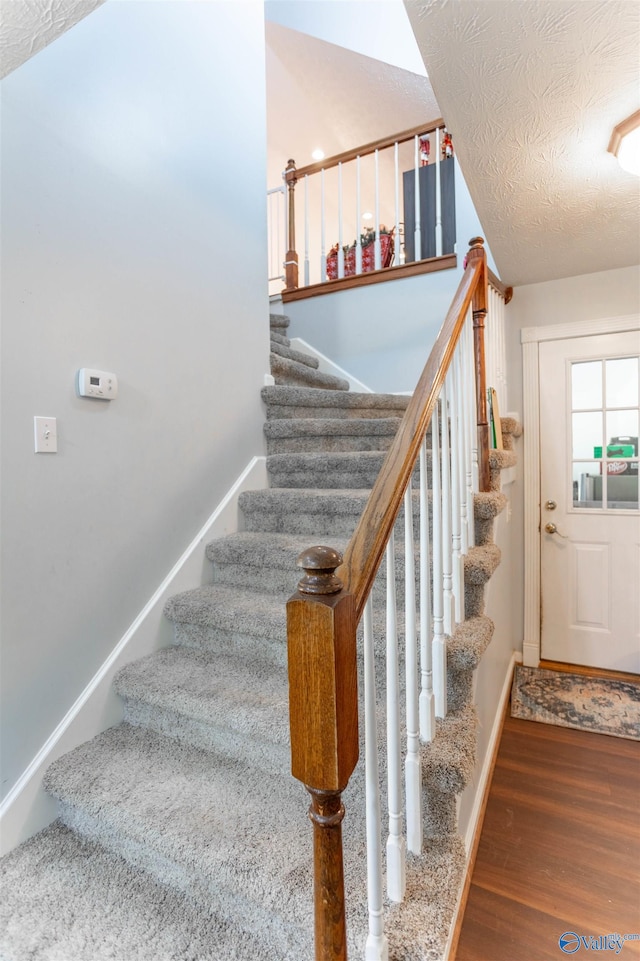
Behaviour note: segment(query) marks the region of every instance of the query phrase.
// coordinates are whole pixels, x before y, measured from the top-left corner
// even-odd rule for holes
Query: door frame
[[[521,329],[523,379],[524,462],[526,466],[524,473],[524,622],[523,661],[525,666],[538,667],[541,659],[541,481],[540,476],[541,458],[539,368],[539,344],[544,341],[562,340],[622,332],[632,332],[640,329],[638,314],[539,327],[529,327]]]

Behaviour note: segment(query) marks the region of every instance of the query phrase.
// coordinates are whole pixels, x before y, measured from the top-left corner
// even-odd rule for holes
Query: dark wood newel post
[[[287,250],[285,264],[285,290],[298,289],[298,256],[296,251],[295,228],[295,188],[297,181],[297,171],[294,159],[289,159],[283,175],[287,188],[287,203],[288,211],[287,234]]]
[[[483,237],[476,237],[469,240],[470,248],[466,258],[468,263],[478,260],[483,264],[478,283],[474,291],[472,302],[476,390],[477,402],[477,419],[479,474],[479,486],[481,491],[488,491],[490,487],[489,453],[490,439],[488,418],[484,334],[488,300],[488,276]]]
[[[313,825],[314,867],[315,961],[347,961],[342,843],[342,821],[345,813],[341,797],[358,760],[358,725],[355,603],[353,596],[345,592],[335,572],[342,562],[341,554],[328,547],[314,547],[302,553],[297,561],[305,574],[287,605],[288,658],[292,774],[304,784],[311,796],[309,815]]]

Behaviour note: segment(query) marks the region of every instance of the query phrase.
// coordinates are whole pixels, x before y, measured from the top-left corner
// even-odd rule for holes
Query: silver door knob
[[[552,500],[548,500],[545,505],[546,509],[552,511],[550,510],[555,510],[557,506],[556,502]]]
[[[545,525],[545,531],[550,534],[553,534],[557,532],[557,526],[553,523],[550,522]]]

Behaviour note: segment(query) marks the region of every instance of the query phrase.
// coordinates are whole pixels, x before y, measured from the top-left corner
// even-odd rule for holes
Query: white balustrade
[[[432,636],[431,591],[429,553],[429,501],[427,459],[427,438],[422,443],[420,454],[420,656],[421,678],[419,706],[420,716],[420,736],[422,741],[431,742],[435,736],[435,701],[433,687]]]
[[[379,150],[375,150],[374,157],[374,178],[375,200],[374,206],[375,212],[375,230],[374,253],[374,269],[378,270],[382,267],[381,260],[380,216],[380,195],[379,172]]]
[[[405,760],[405,783],[407,830],[407,846],[409,851],[416,854],[421,854],[423,837],[421,796],[422,792],[422,780],[420,747],[418,654],[416,616],[415,569],[415,552],[413,518],[412,489],[411,478],[404,497],[405,525],[405,665],[407,752]]]
[[[406,843],[403,836],[401,736],[400,731],[400,706],[395,568],[395,540],[393,532],[386,549],[386,571],[387,587],[386,610],[386,640],[387,750],[389,829],[387,843],[387,893],[390,901],[401,902],[404,898],[406,882]]]
[[[309,202],[309,176],[305,174],[304,181],[304,282],[307,287],[310,282],[309,242],[310,221]]]
[[[327,281],[326,235],[325,195],[325,171],[323,167],[321,174],[321,281]]]
[[[447,697],[446,676],[446,652],[444,632],[444,604],[442,502],[440,455],[440,417],[439,404],[436,404],[432,421],[432,522],[433,526],[432,545],[432,556],[433,576],[432,587],[433,609],[433,641],[432,648],[433,670],[433,685],[436,717],[446,716]]]
[[[365,756],[366,812],[367,874],[369,929],[365,950],[365,961],[388,961],[388,943],[384,933],[383,884],[381,837],[382,831],[377,737],[375,663],[371,597],[369,597],[364,612],[364,675],[365,697]]]
[[[452,550],[452,589],[454,606],[453,621],[459,623],[463,618],[463,564],[461,546],[461,514],[460,483],[459,434],[458,382],[458,373],[455,353],[448,375],[448,396],[450,400],[450,433],[451,445],[450,449],[451,471],[451,528]]]
[[[356,223],[357,227],[356,236],[355,265],[356,276],[362,273],[362,252],[361,233],[359,225],[361,224],[361,172],[360,155],[356,159]]]
[[[454,622],[453,573],[452,542],[452,499],[449,426],[450,420],[448,378],[443,386],[441,397],[441,480],[442,512],[442,569],[443,591],[443,622],[444,632],[447,636],[452,634]]]
[[[421,222],[420,199],[420,182],[419,178],[420,162],[419,137],[416,135],[414,139],[414,180],[415,202],[415,211],[414,248],[416,260],[420,259],[420,254],[422,250],[421,237]]]
[[[343,235],[343,178],[342,163],[338,163],[338,235],[339,239],[338,256],[337,260],[338,266],[338,278],[343,278],[345,265]]]
[[[443,251],[442,205],[441,202],[441,170],[440,166],[441,160],[441,128],[435,130],[435,159],[436,167],[435,171],[436,191],[436,209],[435,226],[436,256],[441,256]]]

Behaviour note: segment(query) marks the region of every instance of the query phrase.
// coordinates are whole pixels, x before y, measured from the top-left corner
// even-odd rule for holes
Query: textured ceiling
[[[269,185],[278,185],[287,160],[292,157],[300,167],[312,162],[311,151],[318,146],[329,156],[435,119],[441,115],[427,78],[271,22],[266,22],[267,117],[268,123]]]
[[[102,4],[105,0],[0,0],[0,78],[4,77],[46,46],[80,20]]]
[[[567,0],[431,0],[427,3],[404,0],[442,113],[453,135],[460,163],[501,276],[510,284],[526,284],[640,263],[640,179],[623,171],[606,149],[613,126],[640,107],[640,4],[635,0],[581,0],[572,3]]]

